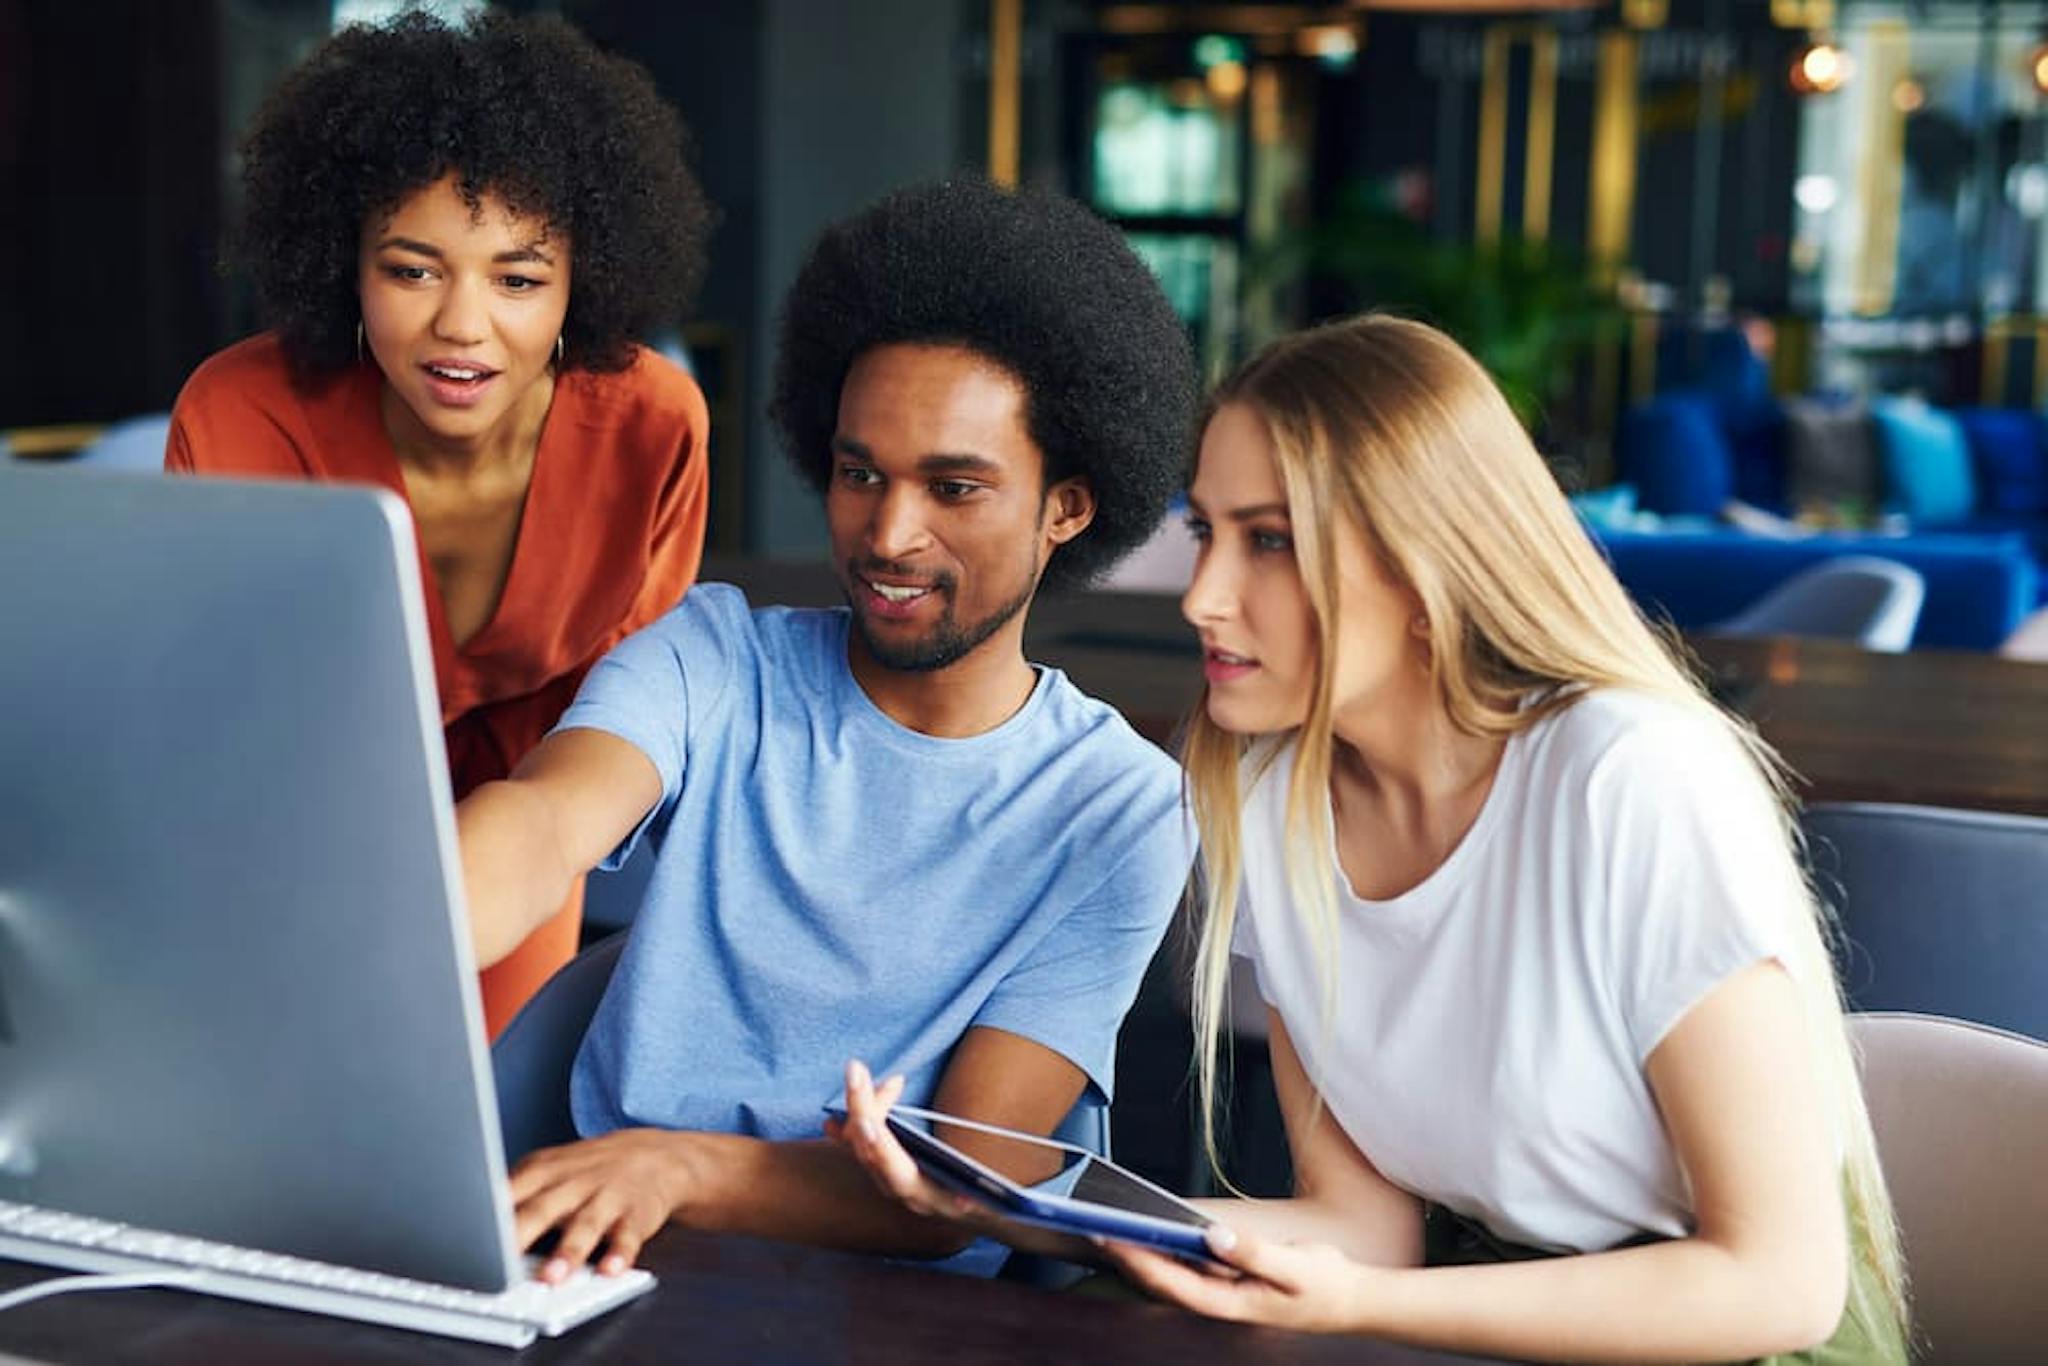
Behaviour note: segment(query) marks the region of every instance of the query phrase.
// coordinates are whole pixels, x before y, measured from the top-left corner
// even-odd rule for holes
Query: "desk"
[[[1890,801],[2048,816],[2048,664],[1966,652],[1873,653],[1836,641],[1694,637],[1692,645],[1741,710],[1804,781],[1798,792],[1805,801]]]
[[[1163,1305],[1051,1293],[1018,1284],[981,1281],[801,1247],[670,1229],[649,1244],[642,1262],[662,1280],[655,1292],[560,1339],[544,1339],[522,1352],[170,1291],[98,1292],[39,1301],[0,1315],[0,1352],[68,1362],[223,1363],[433,1361],[475,1363],[678,1361],[713,1363],[931,1363],[942,1366],[1054,1361],[1201,1363],[1348,1363],[1352,1366],[1402,1366],[1475,1360],[1381,1344],[1237,1326],[1203,1319]],[[0,1291],[41,1278],[45,1270],[0,1260]]]

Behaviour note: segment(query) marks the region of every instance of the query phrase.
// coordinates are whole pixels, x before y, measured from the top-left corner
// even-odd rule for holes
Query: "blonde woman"
[[[1255,965],[1297,1178],[1293,1199],[1210,1201],[1216,1252],[1245,1275],[1220,1278],[1125,1244],[1102,1253],[1152,1293],[1215,1316],[1522,1358],[1581,1361],[1904,1361],[1903,1268],[1814,900],[1799,871],[1777,767],[1756,736],[1718,711],[1644,623],[1593,548],[1492,381],[1453,341],[1417,323],[1370,315],[1281,340],[1223,386],[1204,434],[1189,504],[1201,556],[1183,608],[1203,640],[1208,687],[1184,759],[1207,868],[1195,994],[1200,1098],[1210,1119],[1232,954]],[[915,1207],[959,1217],[872,1121],[895,1091],[852,1069],[845,1136],[880,1182]]]

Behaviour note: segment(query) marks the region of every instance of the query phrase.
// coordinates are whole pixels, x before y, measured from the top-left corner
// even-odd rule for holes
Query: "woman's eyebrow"
[[[377,249],[394,248],[437,259],[443,257],[443,252],[434,245],[414,239],[393,235],[384,238],[377,243]]]
[[[440,260],[445,256],[441,249],[432,244],[415,239],[395,235],[385,237],[377,243],[377,250],[396,249]],[[533,262],[553,266],[554,260],[535,243],[497,253],[492,259],[494,263],[514,263]]]
[[[1230,510],[1226,515],[1230,520],[1241,523],[1272,515],[1286,517],[1290,515],[1288,505],[1283,502],[1270,502]],[[1210,515],[1193,496],[1187,498],[1189,509],[1199,515],[1206,517]]]

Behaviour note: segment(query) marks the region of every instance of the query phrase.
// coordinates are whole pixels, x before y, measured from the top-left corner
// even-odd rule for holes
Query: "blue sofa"
[[[2006,409],[1943,410],[1910,400],[1881,398],[1866,404],[1772,396],[1763,367],[1738,333],[1725,329],[1660,340],[1659,395],[1625,413],[1616,434],[1617,471],[1641,509],[1682,525],[1712,524],[1736,501],[1783,517],[1807,512],[1863,524],[1880,515],[1906,535],[1832,534],[1795,540],[1746,535],[1734,529],[1637,533],[1597,531],[1610,544],[1618,574],[1637,596],[1691,627],[1733,614],[1795,571],[1836,554],[1871,554],[1905,563],[1924,574],[1928,592],[1916,647],[1994,649],[2048,590],[2048,427],[2035,412]]]
[[[1738,612],[1794,573],[1823,560],[1850,554],[1882,556],[1916,569],[1925,579],[1926,598],[1913,641],[1913,648],[1988,650],[1998,647],[2038,602],[2042,574],[2023,537],[2009,534],[1878,536],[1829,533],[1794,539],[1763,538],[1731,529],[1660,531],[1629,531],[1590,527],[1622,583],[1644,608],[1688,629],[1709,626]]]

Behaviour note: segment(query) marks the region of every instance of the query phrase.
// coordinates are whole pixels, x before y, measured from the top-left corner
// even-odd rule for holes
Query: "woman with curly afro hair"
[[[409,500],[418,536],[447,749],[456,795],[508,774],[559,718],[587,670],[610,646],[671,608],[697,574],[706,520],[706,404],[690,376],[633,339],[677,323],[701,270],[711,214],[685,161],[681,124],[640,68],[600,52],[561,20],[487,13],[461,29],[411,12],[383,27],[349,27],[323,43],[268,97],[242,147],[245,209],[237,247],[274,328],[214,355],[191,376],[175,406],[165,466],[179,472],[381,484]],[[574,951],[582,917],[580,884],[555,916],[482,974],[484,1004],[493,1035]]]

